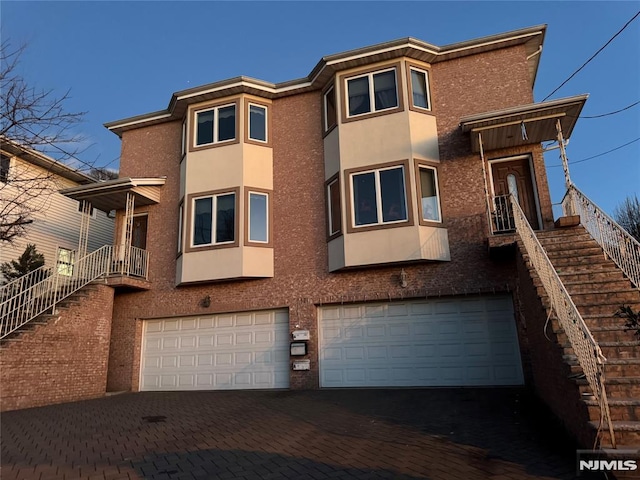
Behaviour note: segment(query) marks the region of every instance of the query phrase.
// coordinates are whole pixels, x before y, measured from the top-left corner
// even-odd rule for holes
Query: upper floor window
[[[198,146],[208,145],[236,139],[236,103],[218,106],[196,112],[195,145]]]
[[[437,172],[436,168],[424,165],[419,165],[417,169],[419,177],[418,183],[420,202],[420,218],[421,222],[442,222],[438,187]]]
[[[84,209],[85,201],[78,201],[77,210],[80,213],[84,213]],[[95,211],[93,206],[89,206],[89,215],[94,218],[95,218]]]
[[[236,192],[226,192],[218,194],[193,199],[193,229],[192,246],[216,245],[235,242],[236,210]]]
[[[327,183],[327,196],[328,218],[328,231],[329,237],[340,234],[342,229],[341,224],[340,191],[340,185],[338,176],[337,175]]]
[[[347,79],[348,111],[349,117],[396,108],[399,106],[396,73],[396,69],[392,68],[383,71],[373,72]]]
[[[265,106],[252,103],[249,103],[248,112],[249,121],[248,134],[249,139],[260,142],[267,142],[267,107]]]
[[[10,158],[4,155],[0,155],[0,182],[6,183],[8,180],[10,165]]]
[[[335,89],[332,85],[324,94],[324,131],[327,132],[337,124],[336,101]]]
[[[409,221],[408,217],[404,166],[394,166],[392,167],[382,168],[354,173],[351,174],[353,226],[358,227],[370,225],[379,225]]]
[[[268,193],[249,191],[248,194],[248,242],[265,243],[269,243],[269,216]]]
[[[414,67],[409,68],[410,73],[411,89],[412,93],[411,98],[411,106],[420,109],[430,110],[431,109],[429,93],[429,81],[428,72]]]

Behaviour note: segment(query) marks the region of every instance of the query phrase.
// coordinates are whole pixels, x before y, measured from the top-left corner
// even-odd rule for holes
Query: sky
[[[546,23],[547,30],[534,92],[535,101],[541,101],[591,57],[640,10],[640,1],[581,2],[577,1],[501,2],[358,1],[352,2],[256,2],[124,1],[40,2],[3,0],[0,4],[0,38],[14,47],[26,45],[18,70],[29,85],[61,95],[69,90],[71,97],[65,105],[68,112],[86,112],[83,123],[76,127],[89,146],[79,160],[117,170],[121,140],[102,125],[107,122],[165,109],[173,92],[243,75],[275,83],[305,77],[323,56],[410,36],[439,46]],[[640,195],[640,104],[622,112],[598,118],[579,118],[567,149],[572,179],[576,186],[609,214],[628,196]],[[581,116],[596,116],[619,110],[640,100],[640,16],[550,99],[586,93],[590,94]],[[545,154],[552,201],[559,204],[566,190],[557,150]],[[614,151],[592,159],[589,158],[619,147]]]

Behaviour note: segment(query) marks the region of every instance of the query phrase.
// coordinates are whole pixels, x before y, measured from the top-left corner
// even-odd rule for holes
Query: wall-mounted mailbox
[[[293,370],[296,371],[306,370],[310,370],[310,360],[297,360],[293,362]]]
[[[308,340],[310,339],[310,334],[308,330],[296,330],[292,332],[292,338],[297,341]]]
[[[307,354],[307,343],[305,342],[291,342],[290,347],[290,355],[293,356],[303,356]]]

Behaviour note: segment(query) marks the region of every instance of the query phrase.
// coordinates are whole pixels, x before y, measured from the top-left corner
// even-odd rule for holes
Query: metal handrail
[[[616,447],[615,439],[605,386],[604,366],[607,360],[597,343],[562,282],[518,203],[512,197],[511,202],[517,232],[523,244],[530,261],[539,277],[551,303],[552,308],[573,349],[601,411],[602,418],[609,431],[613,448]]]
[[[623,272],[636,287],[640,289],[640,243],[579,190],[574,185],[570,185],[562,202],[564,215],[579,215],[581,224],[598,243],[603,249],[605,253]]]
[[[75,261],[70,268],[57,270],[40,268],[0,287],[0,340],[38,316],[50,310],[54,311],[58,303],[96,279],[113,274],[117,274],[147,278],[148,270],[148,251],[134,247],[107,245]],[[126,265],[121,259],[128,259]]]
[[[515,231],[516,226],[515,225],[509,194],[505,195],[493,196],[493,210],[491,214],[492,221],[491,226],[491,230],[492,234],[506,233]]]

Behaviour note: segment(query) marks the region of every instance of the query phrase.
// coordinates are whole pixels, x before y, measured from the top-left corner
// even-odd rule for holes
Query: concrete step
[[[636,311],[640,309],[640,301],[626,302],[621,302],[618,300],[609,300],[605,299],[592,299],[585,301],[588,299],[583,299],[584,301],[579,304],[574,300],[579,312],[583,318],[606,317],[617,318],[613,316],[623,304],[632,307]],[[549,298],[545,295],[540,297],[542,303],[545,308],[550,308],[550,303]]]
[[[604,257],[604,253],[600,246],[596,245],[582,246],[580,244],[568,243],[564,249],[558,249],[548,250],[545,248],[547,255],[553,263],[557,259],[573,259],[585,257],[600,256]]]
[[[605,257],[600,249],[600,252],[583,255],[549,257],[552,263],[556,269],[561,269],[565,271],[572,268],[578,267],[593,266],[591,267],[599,266],[598,268],[607,267],[611,265],[611,260]]]
[[[589,270],[583,271],[579,271],[575,273],[564,270],[557,273],[564,285],[578,284],[586,282],[604,282],[609,281],[613,282],[624,281],[630,286],[630,283],[619,268],[612,264],[609,268],[604,267],[596,271]]]
[[[577,226],[575,227],[563,228],[559,228],[548,230],[540,231],[536,232],[536,236],[541,240],[551,240],[561,238],[565,238],[575,236],[582,236],[586,235],[591,238],[587,231],[581,226]]]
[[[640,377],[606,377],[605,384],[607,395],[607,397],[616,398],[640,398]],[[593,393],[586,379],[580,378],[574,380],[579,387],[579,389],[584,400],[589,399],[588,395]]]
[[[640,421],[640,399],[636,398],[626,398],[608,397],[608,403],[612,421]],[[598,403],[594,398],[589,398],[584,400],[588,407],[589,414],[591,421],[598,421],[601,415],[601,411]]]
[[[640,421],[613,421],[612,424],[617,445],[640,445]],[[604,425],[600,427],[602,445],[611,445],[611,441],[609,432],[607,426]],[[592,429],[598,429],[599,425],[599,421],[592,421],[588,423]]]
[[[564,251],[571,249],[596,248],[600,249],[600,247],[596,241],[587,234],[572,237],[569,241],[566,237],[562,237],[562,241],[555,241],[557,237],[549,237],[541,239],[540,242],[548,254],[553,252]]]
[[[638,340],[631,331],[625,331],[624,328],[614,327],[594,327],[589,329],[596,342],[601,345],[604,344],[625,343],[631,341]],[[555,330],[553,331],[555,332],[559,343],[564,344],[568,344],[568,337],[563,329]]]
[[[604,368],[606,377],[640,377],[640,359],[634,358],[608,358]],[[579,364],[576,357],[573,355],[565,355],[564,360],[570,367],[571,374],[576,377],[583,373],[583,369]]]
[[[619,342],[599,342],[598,344],[603,354],[608,360],[619,359],[627,359],[640,358],[640,341],[634,340],[633,341]],[[568,342],[560,343],[559,344],[564,350],[564,355],[575,355],[573,348]]]

